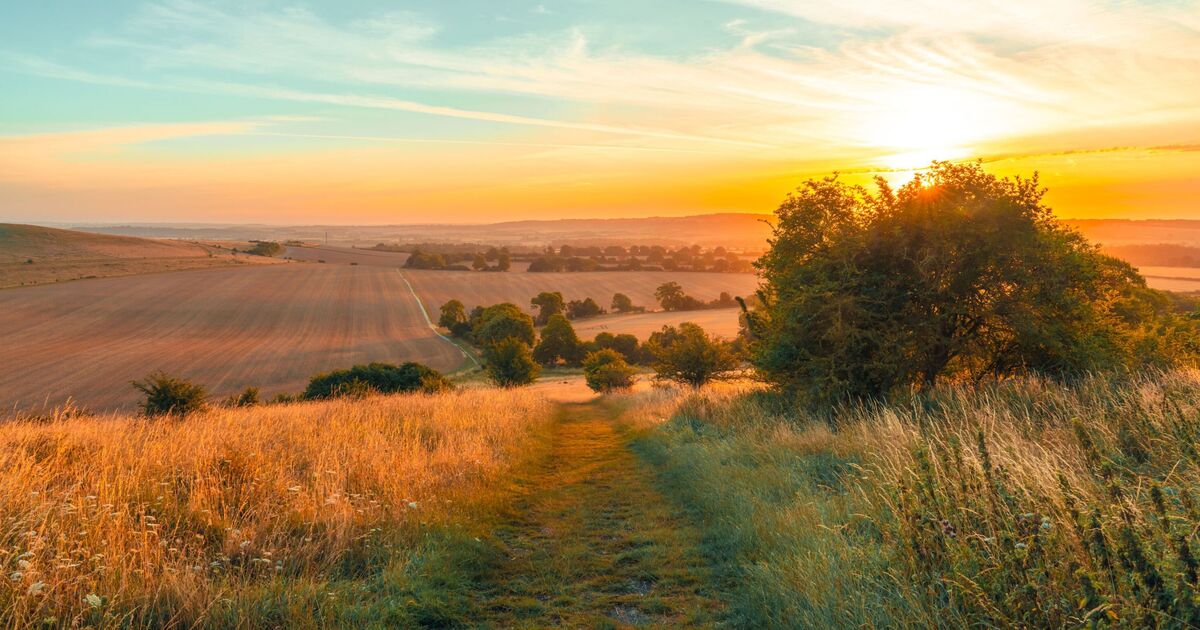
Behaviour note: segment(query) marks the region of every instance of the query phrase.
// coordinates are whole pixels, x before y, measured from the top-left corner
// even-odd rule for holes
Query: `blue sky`
[[[0,14],[0,219],[58,221],[233,220],[379,222],[568,216],[614,216],[768,210],[803,178],[838,170],[852,177],[904,178],[931,159],[983,159],[1002,172],[1042,171],[1063,216],[1190,216],[1196,213],[1200,104],[1200,9],[1195,2],[1136,3],[1012,0],[823,3],[810,0],[471,2],[215,2],[121,0],[108,2],[5,3]]]

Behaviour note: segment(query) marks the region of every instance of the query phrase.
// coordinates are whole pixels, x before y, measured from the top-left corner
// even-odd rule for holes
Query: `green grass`
[[[687,509],[702,532],[703,550],[724,584],[731,626],[760,628],[858,626],[1192,627],[1200,624],[1200,601],[1196,600],[1200,486],[1200,376],[1179,372],[1126,378],[1092,378],[1069,387],[1033,380],[976,387],[947,387],[902,404],[849,408],[821,416],[763,393],[702,393],[677,402],[633,402],[656,410],[636,421],[645,428],[636,450],[657,469],[661,488]]]

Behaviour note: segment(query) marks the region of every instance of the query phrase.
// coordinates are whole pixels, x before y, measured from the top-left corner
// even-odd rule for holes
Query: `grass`
[[[177,420],[148,420],[132,417],[62,417],[10,422],[0,434],[0,564],[0,625],[199,626],[285,626],[289,627],[453,625],[471,615],[470,586],[498,563],[501,553],[483,528],[503,500],[501,477],[529,457],[529,438],[553,419],[553,405],[530,393],[473,390],[433,396],[402,396],[242,409],[215,409]]]
[[[1196,599],[1200,488],[1200,374],[1187,371],[1122,378],[1093,378],[1068,386],[1030,379],[975,387],[948,387],[894,406],[866,405],[815,415],[772,395],[747,389],[713,390],[698,394],[643,393],[626,398],[627,419],[642,430],[636,450],[657,469],[661,487],[689,511],[703,534],[702,545],[727,594],[730,625],[755,628],[879,626],[1186,627],[1200,626],[1200,602]]]

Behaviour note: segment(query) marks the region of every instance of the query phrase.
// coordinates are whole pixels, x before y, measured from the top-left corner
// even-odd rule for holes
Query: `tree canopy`
[[[759,294],[764,306],[750,318],[757,367],[772,382],[827,398],[876,397],[909,387],[927,387],[944,378],[973,378],[1030,371],[1044,374],[1065,375],[1174,359],[1181,351],[1151,331],[1173,317],[1130,265],[1103,255],[1078,234],[1057,222],[1042,201],[1044,192],[1035,177],[1002,179],[985,172],[979,164],[936,163],[897,191],[878,178],[874,194],[833,177],[806,182],[780,205],[769,252],[757,263],[765,282]]]

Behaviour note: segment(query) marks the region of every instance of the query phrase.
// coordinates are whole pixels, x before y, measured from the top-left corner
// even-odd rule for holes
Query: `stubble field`
[[[0,291],[0,366],[0,410],[58,404],[69,398],[94,409],[130,408],[138,398],[129,382],[157,369],[195,380],[221,395],[256,385],[267,395],[301,390],[313,373],[370,361],[418,361],[440,370],[454,370],[464,361],[461,351],[432,332],[398,271],[381,267],[294,264],[101,279]]]

